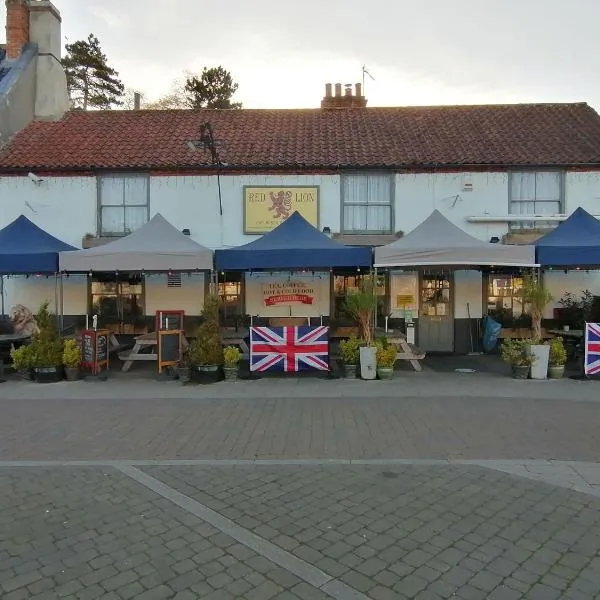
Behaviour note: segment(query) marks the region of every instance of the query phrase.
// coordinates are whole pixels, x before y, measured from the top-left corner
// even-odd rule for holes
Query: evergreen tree
[[[205,67],[199,77],[193,76],[189,76],[186,81],[184,89],[187,102],[190,108],[227,109],[238,109],[242,107],[241,103],[231,101],[233,96],[238,88],[238,84],[234,82],[230,72],[225,69],[221,66],[210,68]]]
[[[120,80],[118,72],[108,65],[106,56],[101,50],[99,40],[91,33],[86,40],[81,40],[65,46],[67,54],[61,61],[66,73],[69,92],[72,104],[74,108],[86,110],[90,108],[109,109],[113,106],[119,106],[123,104],[124,86]]]

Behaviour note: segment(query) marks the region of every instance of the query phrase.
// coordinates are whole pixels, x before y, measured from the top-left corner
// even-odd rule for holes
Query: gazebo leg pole
[[[60,277],[60,286],[59,290],[60,302],[60,327],[61,333],[64,329],[64,282],[63,275],[61,272]]]

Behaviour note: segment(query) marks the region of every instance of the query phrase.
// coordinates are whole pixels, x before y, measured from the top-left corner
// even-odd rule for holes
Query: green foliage
[[[501,346],[501,357],[503,361],[515,366],[531,366],[535,359],[530,352],[531,341],[527,340],[511,339],[505,339]]]
[[[538,277],[534,271],[526,274],[523,279],[523,285],[520,291],[520,295],[531,316],[532,324],[532,343],[539,342],[542,338],[541,326],[542,320],[546,306],[554,299],[546,288],[542,276]]]
[[[238,109],[242,107],[242,103],[236,103],[232,102],[232,98],[238,88],[238,84],[234,82],[231,73],[221,66],[209,68],[205,67],[200,76],[190,75],[187,77],[184,89],[187,104],[189,108],[198,109],[202,108],[215,109]]]
[[[197,333],[196,338],[191,345],[188,352],[190,364],[195,365],[221,365],[223,362],[223,352],[220,338],[219,321],[219,306],[220,300],[218,295],[211,294],[206,297],[202,314],[203,318],[203,322],[199,327]]]
[[[34,316],[39,331],[33,335],[31,343],[29,344],[32,360],[32,367],[51,367],[62,365],[63,350],[63,344],[58,332],[55,322],[55,315],[51,314],[48,308],[49,304],[47,300],[40,305],[37,313]]]
[[[383,368],[393,368],[396,361],[397,351],[396,347],[394,345],[385,343],[387,345],[378,345],[377,354],[377,366]]]
[[[224,366],[227,367],[236,367],[239,362],[241,355],[239,348],[235,346],[228,346],[223,350]]]
[[[549,364],[551,366],[562,366],[566,363],[567,357],[567,353],[563,343],[563,339],[560,337],[553,337],[550,343]]]
[[[34,349],[31,345],[27,344],[15,349],[13,348],[10,353],[13,368],[17,371],[20,372],[26,371],[33,368],[35,359]]]
[[[340,352],[343,360],[346,365],[355,365],[359,364],[360,356],[360,348],[362,344],[361,340],[354,336],[351,337],[340,342]]]
[[[344,302],[344,311],[355,320],[359,328],[361,337],[363,338],[367,346],[373,345],[374,314],[377,307],[376,285],[372,278],[366,277],[360,283],[358,290],[347,295]]]
[[[560,306],[560,325],[567,325],[573,329],[584,329],[585,322],[593,322],[592,315],[592,311],[594,303],[594,295],[588,290],[583,290],[579,299],[570,292],[565,293],[558,302]]]
[[[123,104],[124,86],[120,80],[118,72],[108,65],[106,55],[102,52],[98,38],[94,34],[90,34],[86,40],[82,40],[66,45],[66,55],[61,61],[65,70],[70,97],[74,108],[86,110],[90,108],[109,109],[113,106],[119,106]]]
[[[81,352],[80,348],[75,339],[68,339],[64,341],[63,350],[63,365],[68,368],[75,368],[79,366],[81,359]]]

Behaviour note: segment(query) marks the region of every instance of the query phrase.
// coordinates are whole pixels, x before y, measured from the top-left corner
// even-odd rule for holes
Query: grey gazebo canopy
[[[426,220],[406,235],[393,243],[374,249],[374,267],[443,266],[504,266],[527,267],[536,266],[534,246],[524,245],[508,245],[488,243],[473,237],[452,223],[436,209]]]
[[[160,214],[156,214],[146,225],[126,236],[101,246],[73,252],[60,252],[59,257],[59,267],[61,271],[74,273],[128,271],[149,271],[159,272],[176,271],[213,270],[213,251],[195,242],[172,225]]]

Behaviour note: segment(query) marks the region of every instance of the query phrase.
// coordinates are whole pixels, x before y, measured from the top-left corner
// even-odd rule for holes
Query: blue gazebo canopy
[[[579,207],[565,220],[557,228],[535,241],[537,262],[543,266],[562,266],[567,267],[571,266],[600,265],[600,221],[580,207]]]
[[[23,215],[15,220],[0,231],[0,274],[58,273],[58,255],[59,251],[75,250],[77,249],[59,240],[40,228]]]
[[[307,222],[298,212],[294,212],[287,220],[259,239],[239,247],[215,251],[216,268],[221,271],[227,270],[242,271],[269,269],[288,269],[307,268],[311,269],[328,268],[370,267],[372,263],[372,254],[370,248],[346,246],[331,239]]]

